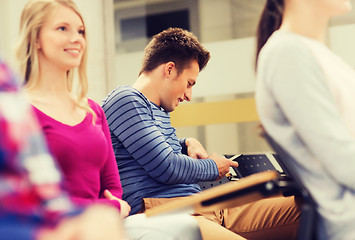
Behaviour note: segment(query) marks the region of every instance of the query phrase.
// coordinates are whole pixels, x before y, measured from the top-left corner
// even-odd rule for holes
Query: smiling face
[[[192,88],[195,84],[200,70],[197,61],[193,60],[179,75],[176,67],[172,67],[171,77],[164,83],[165,85],[161,93],[160,101],[160,105],[165,111],[170,112],[176,108],[180,102],[186,101],[190,101],[192,97]]]
[[[38,53],[40,66],[46,66],[50,68],[57,68],[66,71],[79,66],[81,62],[83,54],[86,48],[86,44],[84,24],[78,14],[72,9],[62,5],[60,5],[53,14],[50,15],[45,23],[40,30],[36,45]]]

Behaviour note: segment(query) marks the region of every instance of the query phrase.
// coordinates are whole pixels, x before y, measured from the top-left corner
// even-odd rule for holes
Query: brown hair
[[[267,41],[269,37],[270,37],[272,33],[280,28],[282,21],[284,6],[284,0],[267,0],[261,15],[257,29],[257,40],[256,59],[255,64],[257,64],[259,53],[261,49]]]
[[[139,75],[145,72],[149,72],[153,70],[160,65],[166,63],[170,61],[175,63],[178,73],[181,73],[186,66],[186,65],[190,64],[192,60],[196,60],[198,62],[200,71],[205,67],[208,62],[210,58],[210,53],[203,47],[194,34],[188,31],[184,30],[180,28],[170,28],[155,35],[146,47],[142,65]]]

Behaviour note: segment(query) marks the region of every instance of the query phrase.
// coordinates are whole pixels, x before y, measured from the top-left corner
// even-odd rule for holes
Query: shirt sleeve
[[[187,183],[195,183],[199,181],[210,181],[215,180],[218,176],[218,170],[216,165],[212,159],[194,159],[181,153],[176,153],[166,141],[162,133],[155,124],[150,107],[149,103],[137,94],[130,91],[117,94],[111,94],[114,96],[106,100],[103,107],[110,127],[111,133],[122,143],[129,153],[145,170],[151,177],[158,181],[166,184]]]
[[[287,119],[291,124],[296,132],[312,154],[322,162],[324,168],[337,182],[350,188],[355,190],[355,179],[353,176],[353,169],[355,169],[355,142],[344,122],[336,105],[335,100],[328,88],[324,73],[313,56],[305,45],[300,43],[296,44],[290,42],[278,46],[270,58],[267,65],[267,69],[264,69],[267,83],[269,90],[276,100]]]

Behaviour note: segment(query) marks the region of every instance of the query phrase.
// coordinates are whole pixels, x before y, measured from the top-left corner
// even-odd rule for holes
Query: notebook
[[[248,154],[225,155],[227,159],[228,158],[239,163],[239,167],[230,167],[230,176],[233,178],[239,179],[250,175],[255,173],[272,170],[276,170],[282,177],[287,175],[284,169],[278,160],[278,156],[273,153],[246,153]]]
[[[288,180],[289,178],[284,166],[283,168],[281,163],[278,159],[278,155],[270,152],[264,152],[262,153],[248,153],[232,155],[225,155],[225,157],[231,160],[236,161],[240,164],[236,169],[231,167],[229,172],[226,176],[221,179],[215,181],[203,182],[198,182],[198,184],[202,190],[206,190],[214,187],[231,181],[235,181],[252,174],[266,171],[275,170],[279,173],[279,180]]]

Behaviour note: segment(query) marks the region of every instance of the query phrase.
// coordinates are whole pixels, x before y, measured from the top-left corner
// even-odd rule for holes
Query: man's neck
[[[137,78],[136,82],[131,86],[141,92],[148,100],[152,102],[158,106],[160,106],[160,102],[159,91],[160,87],[159,80],[157,74],[153,71],[154,72],[147,73],[143,73]]]

